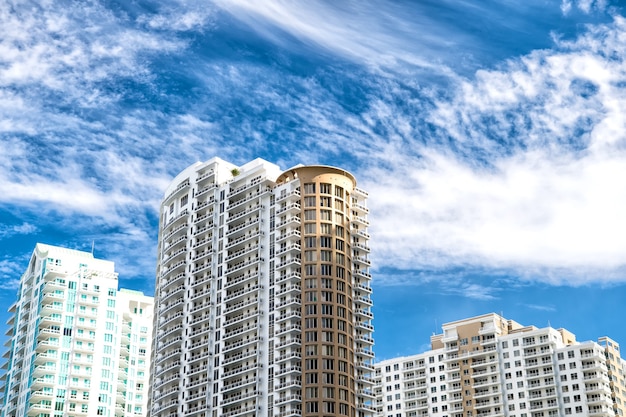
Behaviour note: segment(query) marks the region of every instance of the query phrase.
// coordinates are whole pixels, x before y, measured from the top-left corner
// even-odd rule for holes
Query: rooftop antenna
[[[93,257],[95,246],[95,240],[92,240],[92,244],[91,253]]]

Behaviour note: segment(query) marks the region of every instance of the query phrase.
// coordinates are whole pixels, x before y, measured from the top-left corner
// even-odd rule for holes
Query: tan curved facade
[[[280,177],[286,180],[292,175],[300,181],[300,204],[302,208],[302,235],[300,243],[302,250],[302,312],[301,327],[303,331],[302,349],[303,357],[302,361],[303,377],[302,383],[303,399],[302,415],[356,416],[355,394],[354,343],[352,269],[352,256],[350,236],[351,215],[351,196],[356,184],[354,177],[344,171],[332,168],[315,166],[298,168]]]

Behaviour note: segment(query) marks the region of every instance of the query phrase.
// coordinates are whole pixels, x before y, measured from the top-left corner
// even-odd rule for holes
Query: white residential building
[[[367,193],[357,188],[355,178],[344,170],[323,166],[298,166],[284,172],[274,164],[258,159],[239,167],[215,158],[191,166],[176,177],[167,190],[161,206],[155,303],[155,342],[152,361],[151,416],[173,415],[227,417],[244,416],[369,416],[374,413],[371,293],[368,252]]]
[[[493,314],[489,314],[445,324],[442,333],[431,337],[432,350],[412,356],[386,360],[376,364],[378,417],[480,417],[484,416],[531,417],[566,416],[608,416],[623,415],[626,410],[623,400],[626,389],[624,382],[624,362],[619,355],[619,344],[607,338],[601,338],[599,342],[577,342],[573,334],[563,329],[527,327]]]
[[[26,271],[21,277],[17,300],[8,310],[13,314],[8,323],[11,327],[8,331],[7,371],[4,377],[4,399],[0,415],[7,417],[60,417],[99,416],[116,417],[145,416],[147,408],[153,314],[153,298],[136,291],[118,290],[118,279],[113,262],[97,259],[90,253],[41,244],[37,244]]]

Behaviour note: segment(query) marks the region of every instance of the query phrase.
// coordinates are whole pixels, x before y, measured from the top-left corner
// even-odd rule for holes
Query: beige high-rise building
[[[376,377],[377,415],[381,417],[487,417],[610,416],[623,415],[626,410],[624,377],[626,369],[617,343],[607,338],[601,338],[598,343],[592,341],[578,342],[573,334],[564,329],[542,328],[524,326],[495,314],[488,314],[444,324],[442,334],[431,336],[431,350],[417,355],[387,360],[376,364]]]
[[[166,192],[161,206],[156,290],[155,337],[152,364],[151,416],[169,416],[173,415],[227,417],[244,416],[339,416],[362,417],[373,415],[373,352],[368,222],[367,193],[357,188],[355,178],[345,170],[323,166],[300,166],[284,171],[275,165],[258,159],[239,167],[215,158],[191,166],[175,178]]]

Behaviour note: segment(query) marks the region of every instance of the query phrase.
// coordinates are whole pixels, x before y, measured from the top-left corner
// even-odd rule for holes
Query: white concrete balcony
[[[174,263],[168,264],[166,264],[161,273],[161,277],[165,278],[172,274],[176,272],[182,273],[184,270],[184,266],[186,265],[186,261],[185,260],[181,260]]]
[[[374,331],[374,327],[368,321],[364,320],[357,320],[356,323],[356,327],[362,329],[372,331]]]
[[[245,232],[254,227],[258,227],[259,223],[263,223],[262,222],[259,217],[249,219],[241,223],[235,225],[231,224],[230,227],[225,235],[231,239],[236,239],[236,238],[245,234]]]
[[[299,190],[293,190],[288,192],[287,192],[276,197],[276,203],[279,203],[283,201],[290,202],[299,202],[300,200],[301,194]]]
[[[154,374],[158,377],[162,375],[166,372],[173,370],[171,369],[176,369],[180,368],[180,361],[177,360],[169,364],[165,365],[159,369],[159,366]]]
[[[499,378],[495,377],[489,377],[491,378],[486,378],[475,380],[474,381],[472,385],[474,387],[488,387],[492,386],[497,385],[500,383]]]
[[[201,188],[199,188],[195,196],[197,198],[209,193],[211,191],[215,190],[217,187],[215,183],[210,183],[212,184],[205,185]]]
[[[169,385],[176,386],[178,386],[178,383],[180,379],[180,375],[179,373],[175,373],[171,375],[162,380],[156,379],[155,384],[155,388],[159,390],[162,386],[164,390],[165,388],[169,383],[173,383]]]
[[[198,262],[202,260],[206,261],[204,263],[211,262],[212,261],[205,259],[208,257],[214,255],[214,252],[211,246],[201,251],[197,251],[191,259],[194,262]]]
[[[237,417],[242,416],[247,413],[254,411],[256,411],[256,405],[252,406],[246,407],[239,407],[231,410],[222,414],[223,417]]]
[[[258,365],[256,362],[250,365],[242,365],[235,367],[227,367],[222,374],[222,378],[226,379],[229,378],[235,377],[242,374],[258,369]],[[224,391],[224,388],[221,390]]]
[[[245,347],[253,345],[259,342],[261,338],[257,336],[255,337],[251,337],[246,339],[242,339],[232,343],[228,344],[224,343],[223,353],[225,354],[229,352],[237,351],[245,348]]]
[[[299,403],[302,399],[301,395],[293,394],[291,395],[282,395],[278,398],[274,400],[274,405],[279,406],[284,405],[290,403]]]
[[[233,200],[229,201],[228,208],[226,209],[230,212],[234,209],[241,206],[245,203],[249,202],[256,199],[260,196],[270,191],[270,188],[262,188],[244,197],[237,200]]]
[[[301,338],[297,337],[289,337],[291,338],[287,338],[284,340],[280,341],[275,344],[276,348],[280,348],[289,346],[294,345],[301,345]]]
[[[359,269],[355,269],[353,272],[353,274],[355,277],[364,279],[368,281],[371,281],[372,277],[366,270]]]
[[[361,307],[361,303],[362,304],[369,307],[373,306],[373,302],[369,297],[359,296],[355,296],[353,299],[357,307]]]
[[[165,339],[159,343],[158,350],[161,350],[173,345],[182,343],[182,339],[183,340],[181,336],[179,336],[169,339]]]
[[[187,208],[180,213],[174,217],[169,219],[165,225],[163,225],[163,231],[168,233],[170,229],[175,226],[180,224],[182,220],[186,220],[189,214]]]
[[[263,286],[259,285],[255,280],[254,285],[247,284],[248,286],[231,292],[227,291],[227,293],[224,299],[225,302],[230,302],[238,300],[238,299],[254,293],[263,288]]]
[[[290,255],[293,257],[297,257],[301,250],[301,247],[299,243],[290,243],[290,244],[283,246],[279,247],[276,252],[276,256],[285,255]]]
[[[233,364],[251,357],[255,357],[258,353],[257,349],[252,349],[252,350],[246,352],[232,353],[234,354],[225,355],[224,359],[222,362],[222,366],[227,366],[225,365]]]
[[[276,290],[276,294],[274,295],[277,297],[284,295],[290,294],[291,295],[298,295],[301,291],[301,286],[297,284],[290,284],[292,285],[287,285],[284,287],[280,287]]]
[[[247,267],[256,265],[260,262],[264,262],[264,258],[260,257],[254,257],[254,258],[244,261],[233,264],[228,266],[228,268],[224,271],[224,275],[228,276],[238,271],[240,271]]]
[[[164,302],[168,300],[171,297],[177,294],[180,295],[184,292],[185,288],[186,287],[182,284],[169,290],[167,292],[161,293],[160,302]]]
[[[292,351],[294,352],[288,352],[287,354],[279,356],[275,359],[275,363],[279,363],[282,362],[295,360],[296,361],[300,361],[301,359],[301,353],[297,351]]]
[[[216,203],[216,200],[214,196],[210,196],[210,194],[207,199],[203,201],[198,201],[198,204],[196,208],[196,211],[198,211],[206,207]]]
[[[186,236],[186,232],[189,225],[189,224],[185,222],[183,223],[178,225],[169,231],[162,237],[161,241],[164,242],[173,237],[177,235],[182,234],[184,231]]]
[[[253,390],[246,393],[242,393],[227,397],[223,399],[220,403],[220,405],[225,406],[231,405],[248,400],[255,397],[259,394],[259,392],[255,390]]]
[[[286,215],[295,215],[299,213],[301,209],[300,203],[298,202],[291,202],[289,203],[288,203],[283,207],[278,208],[275,213],[277,216],[285,214]]]
[[[292,297],[287,297],[285,300],[277,302],[275,305],[275,309],[281,309],[286,308],[290,306],[294,306],[301,305],[301,298],[298,296],[290,296]]]
[[[228,256],[223,260],[226,262],[230,262],[238,258],[252,253],[258,251],[259,247],[258,241],[251,243],[247,246],[238,250],[230,252]],[[258,254],[255,254],[255,257],[258,257]]]
[[[257,380],[253,376],[253,378],[240,379],[230,383],[226,384],[221,388],[221,392],[227,392],[233,390],[244,389],[247,387],[252,387],[256,384]]]
[[[280,274],[276,279],[276,284],[289,283],[299,283],[301,280],[301,273],[296,271],[286,272],[286,270],[284,274]]]
[[[204,386],[212,381],[210,378],[206,377],[202,378],[196,379],[190,381],[186,386],[187,390],[201,386]]]
[[[276,317],[275,320],[276,325],[278,325],[283,322],[285,322],[294,321],[299,323],[301,319],[301,312],[297,311],[289,311],[291,312],[286,312]]]
[[[300,231],[296,230],[293,230],[282,233],[276,237],[276,243],[280,243],[284,242],[291,243],[299,243],[301,236],[301,235]]]
[[[358,308],[354,310],[355,315],[360,318],[362,319],[364,318],[369,320],[373,319],[373,313],[365,309],[361,308]]]
[[[245,308],[258,304],[262,300],[257,296],[253,296],[248,299],[236,302],[237,303],[228,304],[224,310],[224,314],[231,314]]]
[[[227,318],[224,323],[224,326],[229,326],[259,315],[259,311],[255,309],[255,310],[249,313],[241,314],[230,317]]]
[[[364,201],[360,201],[356,202],[352,202],[351,207],[352,210],[357,212],[357,213],[362,215],[367,214],[369,213],[369,209],[364,205]]]
[[[259,328],[258,324],[249,324],[245,326],[238,327],[230,331],[225,332],[224,335],[224,340],[237,336],[243,335],[247,333],[256,333],[256,332]]]
[[[370,238],[370,236],[365,230],[353,228],[352,230],[351,228],[351,234],[354,236],[364,239],[369,240]]]
[[[180,298],[165,304],[161,304],[159,310],[159,314],[161,315],[165,315],[170,311],[175,308],[178,307],[182,308],[183,303],[184,304],[184,298]]]
[[[301,325],[299,324],[292,324],[288,325],[283,325],[276,328],[275,329],[275,333],[273,333],[277,336],[284,335],[291,333],[296,334],[300,334],[301,332]]]
[[[291,366],[279,367],[279,369],[275,370],[275,374],[276,376],[297,375],[301,375],[302,371],[302,370],[301,366],[297,365],[293,365]]]
[[[264,205],[258,204],[238,212],[229,215],[228,220],[230,222],[241,218],[252,213],[258,212],[259,210],[264,208]]]
[[[298,389],[302,387],[301,380],[300,378],[295,378],[293,379],[289,379],[285,382],[280,384],[275,385],[274,388],[275,391],[282,391],[294,389]]]

